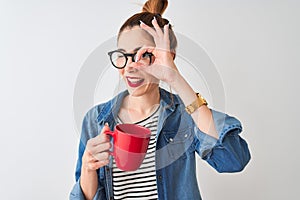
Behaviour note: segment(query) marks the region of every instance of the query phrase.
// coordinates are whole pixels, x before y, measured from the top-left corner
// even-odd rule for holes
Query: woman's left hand
[[[140,27],[149,33],[154,39],[155,47],[144,47],[140,49],[137,53],[137,62],[145,52],[149,52],[153,54],[155,59],[151,65],[147,66],[141,65],[137,65],[138,70],[142,70],[167,83],[173,82],[176,77],[179,73],[173,59],[175,54],[170,51],[169,27],[169,24],[164,26],[163,30],[160,28],[155,17],[152,21],[154,28],[150,27],[144,23],[141,22]]]

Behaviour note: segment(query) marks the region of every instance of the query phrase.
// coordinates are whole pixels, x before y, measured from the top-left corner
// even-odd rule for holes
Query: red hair
[[[153,18],[155,17],[157,21],[159,26],[163,29],[164,25],[169,24],[168,20],[162,17],[162,15],[166,9],[168,5],[168,1],[166,0],[148,0],[144,5],[142,11],[142,12],[135,14],[125,21],[125,22],[121,27],[119,31],[118,38],[123,30],[127,28],[131,28],[135,26],[139,26],[141,21],[148,25],[148,26],[153,27],[152,22]],[[171,24],[169,28],[170,49],[175,52],[177,45],[177,40],[173,30],[172,29]]]

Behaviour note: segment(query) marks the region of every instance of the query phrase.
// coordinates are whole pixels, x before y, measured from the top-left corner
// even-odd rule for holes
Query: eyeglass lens
[[[124,68],[126,66],[128,59],[132,59],[132,62],[135,62],[136,60],[136,53],[132,54],[128,54],[118,51],[114,51],[109,53],[112,64],[117,68]],[[151,64],[151,59],[152,53],[147,52],[143,54],[139,61],[140,62],[148,65]],[[129,58],[130,57],[132,58]]]

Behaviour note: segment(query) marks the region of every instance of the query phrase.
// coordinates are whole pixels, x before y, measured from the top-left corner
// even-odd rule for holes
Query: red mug
[[[113,139],[113,150],[111,154],[114,158],[118,168],[124,171],[133,171],[138,169],[142,163],[146,155],[150,139],[151,133],[150,129],[134,124],[120,124],[116,126],[114,131],[105,131],[104,134],[112,135]]]

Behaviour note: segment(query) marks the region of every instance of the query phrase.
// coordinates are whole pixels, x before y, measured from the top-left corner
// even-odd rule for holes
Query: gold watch
[[[207,101],[198,93],[196,93],[197,97],[197,99],[189,105],[188,106],[187,105],[185,109],[189,115],[190,114],[191,114],[196,110],[203,105],[207,105]]]

